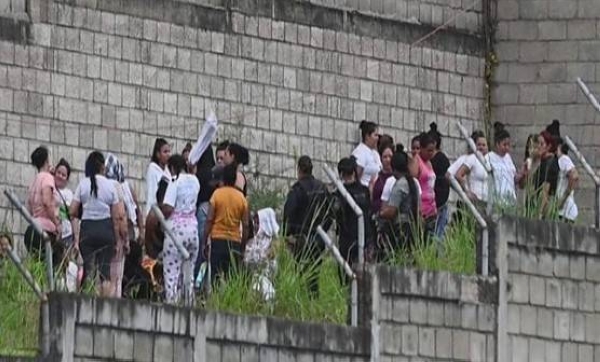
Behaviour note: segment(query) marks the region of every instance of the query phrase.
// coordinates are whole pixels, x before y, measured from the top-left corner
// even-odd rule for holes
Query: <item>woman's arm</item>
[[[207,217],[205,224],[203,239],[203,244],[205,247],[204,253],[206,258],[209,258],[210,254],[209,256],[208,250],[210,249],[210,245],[209,238],[212,232],[212,230],[214,223],[214,210],[212,204],[209,204],[208,208]]]
[[[130,187],[130,190],[134,204],[136,208],[135,213],[136,213],[137,225],[139,231],[140,239],[141,241],[143,234],[144,236],[144,220],[140,206],[138,201],[137,196],[133,189],[132,190],[128,183],[128,187]]]
[[[476,199],[475,195],[473,194],[469,188],[467,180],[467,176],[469,175],[471,171],[467,165],[462,165],[457,172],[455,176],[456,179],[459,183],[462,188],[469,197],[469,198],[473,200]]]
[[[241,234],[242,239],[241,242],[242,246],[242,250],[245,250],[245,247],[249,237],[249,230],[250,216],[250,212],[248,207],[246,207],[246,209],[243,215],[242,220],[242,236]]]
[[[246,185],[246,180],[242,172],[238,171],[236,176],[236,180],[235,185],[239,190],[243,190]]]
[[[564,207],[564,205],[566,201],[570,194],[574,191],[578,184],[579,178],[579,174],[576,168],[572,168],[567,174],[568,178],[568,184],[564,194],[562,195],[560,200],[559,207],[560,208]]]
[[[380,214],[379,214],[381,218],[388,220],[391,220],[395,218],[397,214],[397,208],[393,206],[391,206],[387,203],[382,203]]]

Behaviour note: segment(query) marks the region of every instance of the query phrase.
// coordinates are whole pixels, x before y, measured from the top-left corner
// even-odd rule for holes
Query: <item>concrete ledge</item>
[[[358,35],[410,44],[432,32],[436,27],[429,25],[417,24],[379,17],[354,11],[331,8],[312,3],[286,0],[233,0],[225,2],[224,6],[188,3],[170,0],[104,0],[100,1],[80,0],[55,0],[55,2],[95,9],[118,14],[123,14],[186,26],[221,32],[234,32],[231,17],[233,12],[251,16],[267,17],[274,20],[351,33]],[[484,40],[481,36],[454,29],[443,29],[424,41],[419,45],[439,50],[483,57],[485,50]]]
[[[454,301],[466,303],[497,303],[497,282],[495,278],[463,275],[440,271],[428,271],[406,268],[401,269],[387,266],[377,266],[377,272],[380,278],[381,294],[386,295],[412,296],[432,299]]]
[[[504,216],[498,222],[506,232],[506,235],[496,236],[506,238],[509,244],[513,246],[528,247],[536,247],[544,249],[553,250],[569,253],[592,255],[598,256],[600,240],[600,230],[591,227],[570,225],[566,223],[519,218],[511,216]]]

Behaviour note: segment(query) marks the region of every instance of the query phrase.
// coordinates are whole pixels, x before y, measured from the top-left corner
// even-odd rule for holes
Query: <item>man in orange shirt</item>
[[[248,237],[249,217],[249,207],[246,199],[241,191],[235,187],[237,172],[235,165],[224,166],[222,184],[213,194],[210,201],[204,236],[205,252],[210,259],[211,270],[214,282],[216,276],[228,273],[232,262],[237,263],[241,260],[243,249]]]

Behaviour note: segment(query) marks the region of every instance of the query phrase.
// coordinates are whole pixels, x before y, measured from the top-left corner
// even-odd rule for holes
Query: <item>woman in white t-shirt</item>
[[[558,188],[557,186],[556,197],[558,198],[559,216],[563,221],[573,223],[576,219],[578,215],[578,208],[575,202],[574,195],[574,191],[579,180],[579,174],[572,160],[568,155],[569,148],[561,139],[557,152],[559,171]]]
[[[165,178],[170,181],[171,177],[167,167],[167,163],[171,154],[171,147],[165,139],[161,138],[156,138],[151,158],[151,162],[148,167],[145,180],[146,182],[146,189],[147,193],[146,196],[145,217],[147,217],[153,205],[157,204],[157,198],[156,196],[161,179]]]
[[[515,164],[510,154],[510,134],[505,129],[503,124],[496,122],[494,125],[494,135],[495,149],[487,155],[493,172],[494,182],[494,188],[491,201],[497,206],[501,208],[513,207],[516,206],[516,186],[522,183],[525,179],[527,175],[527,169],[523,168],[518,174]]]
[[[101,283],[99,290],[101,296],[111,296],[114,288],[111,284],[110,277],[111,260],[119,246],[116,242],[126,237],[127,230],[123,229],[125,214],[123,204],[120,200],[114,181],[108,179],[104,176],[105,162],[104,156],[99,151],[93,151],[88,157],[85,167],[85,178],[81,180],[75,192],[70,209],[71,217],[78,217],[80,207],[82,208],[80,230],[80,238],[79,247],[84,263],[84,278],[90,278],[95,265]]]
[[[480,162],[475,153],[469,153],[463,160],[455,176],[471,200],[480,205],[488,202],[488,174],[486,168]],[[471,137],[477,147],[477,151],[483,156],[485,161],[487,162],[488,147],[485,135],[482,131],[474,131]]]
[[[196,204],[200,186],[197,176],[187,173],[187,161],[180,155],[173,155],[167,163],[171,173],[174,177],[174,181],[169,184],[161,208],[174,235],[190,254],[191,260],[195,261],[199,251],[199,244],[198,227],[196,215]],[[165,238],[163,253],[164,279],[167,303],[177,303],[181,298],[181,294],[183,278],[183,259],[180,255],[174,240],[167,236]],[[187,288],[188,292],[193,292],[193,277],[189,279],[191,283]],[[190,262],[188,273],[192,277],[194,264]],[[190,294],[189,299],[194,295]]]
[[[361,121],[359,128],[361,129],[362,141],[353,151],[351,155],[355,157],[357,165],[357,175],[363,185],[369,187],[372,191],[373,186],[382,167],[380,156],[377,150],[377,146],[379,137],[378,131],[378,127],[375,123],[367,121]]]
[[[55,168],[54,176],[56,187],[55,198],[59,211],[59,217],[61,221],[61,235],[62,241],[67,249],[78,243],[79,232],[78,228],[79,224],[69,216],[69,208],[72,202],[74,194],[72,190],[68,188],[68,184],[71,172],[71,168],[69,164],[65,159],[61,158]]]

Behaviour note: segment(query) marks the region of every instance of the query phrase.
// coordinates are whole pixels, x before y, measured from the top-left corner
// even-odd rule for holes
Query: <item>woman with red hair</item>
[[[555,120],[545,130],[541,132],[538,141],[538,154],[540,158],[540,164],[538,169],[534,172],[532,180],[533,182],[533,198],[539,202],[538,215],[539,218],[548,217],[551,211],[549,203],[551,199],[555,196],[558,183],[559,171],[558,159],[556,154],[560,139],[559,122]]]

